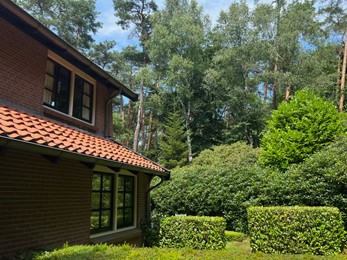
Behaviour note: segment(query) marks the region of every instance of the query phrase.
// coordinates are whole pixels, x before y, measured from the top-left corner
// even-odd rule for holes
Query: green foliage
[[[161,247],[182,248],[189,248],[202,250],[203,249],[211,249],[216,250],[225,248],[225,231],[226,223],[224,219],[220,217],[214,217],[174,216],[161,219],[160,228],[160,240],[159,244]]]
[[[259,149],[255,149],[245,143],[241,142],[239,142],[229,145],[225,145],[215,146],[210,149],[203,150],[193,161],[193,165],[202,165],[200,166],[209,165],[213,165],[217,166],[226,165],[248,165],[257,163],[259,153]]]
[[[162,139],[159,144],[160,152],[159,159],[159,163],[166,167],[171,169],[180,166],[184,165],[188,160],[188,151],[186,137],[186,133],[184,125],[182,123],[183,120],[179,113],[175,112],[169,115],[164,126],[164,133]]]
[[[226,242],[227,241],[236,241],[240,242],[244,241],[247,237],[247,235],[240,232],[230,231],[225,231]]]
[[[195,250],[187,248],[182,249],[168,248],[160,248],[156,247],[152,248],[140,247],[142,248],[132,247],[128,245],[117,246],[111,245],[96,245],[70,246],[63,249],[58,249],[53,252],[45,252],[33,258],[20,258],[18,259],[51,260],[113,260],[125,259],[130,260],[185,260],[199,260],[203,259],[208,260],[226,259],[235,260],[248,260],[252,259],[261,260],[267,259],[276,260],[322,260],[321,256],[307,255],[301,255],[297,254],[291,255],[270,255],[259,252],[255,254],[251,252],[248,240],[241,242],[228,242],[225,250]],[[330,260],[342,260],[346,259],[346,254],[339,254],[341,255],[327,256],[322,259]],[[99,250],[92,250],[93,247]]]
[[[265,253],[300,254],[306,254],[306,253],[323,255],[336,254],[341,252],[345,244],[346,234],[341,216],[337,208],[323,207],[250,207],[248,210],[249,229],[251,241],[251,247],[254,252],[260,251]]]
[[[319,206],[335,206],[342,212],[346,227],[347,227],[347,174],[347,138],[342,138],[306,159],[304,162],[298,165],[293,165],[277,183],[278,191],[277,190],[278,195],[270,195],[273,197],[277,196],[286,197],[287,204],[296,205]]]
[[[228,229],[244,232],[247,232],[247,216],[246,209],[251,205],[257,205],[257,201],[260,193],[262,183],[262,175],[265,179],[262,168],[255,166],[235,166],[228,168],[203,165],[205,166],[200,166],[186,167],[172,171],[172,180],[164,183],[152,192],[152,197],[156,211],[165,215],[183,214],[201,216],[221,216],[226,219]]]
[[[14,2],[26,10],[31,14],[49,29],[56,33],[67,42],[76,48],[81,50],[89,48],[90,44],[94,41],[92,37],[101,26],[101,23],[95,21],[96,20],[98,13],[95,6],[96,2],[95,0],[48,0],[44,1],[38,0],[15,0]]]
[[[315,95],[307,90],[297,91],[289,103],[281,103],[277,111],[273,111],[272,116],[268,123],[268,129],[265,133],[261,141],[262,150],[259,162],[263,165],[269,166],[283,170],[287,169],[290,164],[295,163],[300,163],[311,154],[317,151],[326,145],[334,141],[337,136],[342,135],[345,131],[346,118],[344,113],[339,113],[332,103],[325,100]]]

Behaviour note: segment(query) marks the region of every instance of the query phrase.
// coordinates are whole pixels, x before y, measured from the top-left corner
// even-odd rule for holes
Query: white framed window
[[[118,173],[96,171],[93,173],[92,186],[91,212],[90,223],[90,231],[92,235],[101,235],[124,230],[135,228],[136,224],[137,186],[137,176],[125,170],[122,170]]]
[[[48,53],[45,79],[44,98],[44,105],[59,112],[91,124],[94,124],[95,98],[96,96],[95,91],[96,81],[85,73],[80,70],[57,55],[50,51]]]

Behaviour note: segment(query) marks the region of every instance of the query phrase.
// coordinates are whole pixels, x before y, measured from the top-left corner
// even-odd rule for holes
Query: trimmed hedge
[[[239,232],[231,231],[225,231],[225,233],[226,241],[230,242],[231,241],[235,241],[240,242],[244,241],[247,237],[247,235],[243,233]]]
[[[346,234],[340,212],[337,208],[329,207],[250,207],[248,210],[248,219],[250,238],[250,244],[253,252],[260,251],[266,253],[299,254],[304,254],[308,253],[322,255],[336,254],[341,252],[345,244]]]
[[[161,219],[160,228],[160,239],[159,244],[161,247],[180,248],[189,248],[201,250],[206,249],[210,249],[215,250],[220,249],[224,249],[226,244],[225,235],[226,221],[220,217],[207,217],[185,216],[174,216]]]

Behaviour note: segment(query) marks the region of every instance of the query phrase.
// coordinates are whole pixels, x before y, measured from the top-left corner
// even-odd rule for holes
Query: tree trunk
[[[120,96],[120,108],[122,127],[123,132],[125,128],[125,116],[124,107],[124,103],[122,93]]]
[[[268,84],[266,83],[264,83],[264,88],[263,103],[263,110],[265,110],[267,105],[267,98],[268,88]]]
[[[133,149],[136,153],[138,150],[138,146],[140,131],[141,127],[142,111],[143,95],[143,82],[141,83],[140,94],[140,98],[139,102],[140,102],[137,113],[137,121],[135,130],[134,134]]]
[[[337,74],[338,72],[337,79],[336,92],[335,96],[336,100],[337,101],[339,97],[338,93],[339,93],[340,86],[341,80],[341,61],[342,51],[344,39],[344,33],[342,36],[341,43],[339,49],[338,55],[338,59]]]
[[[146,143],[146,129],[145,120],[145,116],[144,105],[142,108],[141,125],[141,137],[142,135],[141,143],[142,151],[146,150],[145,149]]]
[[[153,129],[153,109],[150,114],[149,123],[148,139],[147,144],[146,150],[149,151],[151,146],[152,141]]]
[[[344,92],[345,90],[346,72],[347,54],[347,30],[345,36],[346,37],[345,40],[344,52],[343,61],[342,71],[341,78],[341,94],[339,106],[339,111],[342,111],[344,106],[344,100],[345,96]]]
[[[191,163],[193,158],[192,159],[192,154],[191,137],[190,125],[191,111],[190,102],[189,100],[186,116],[186,130],[187,136],[188,154],[188,162]]]
[[[278,58],[276,54],[276,56],[274,70],[274,75],[273,92],[273,101],[272,99],[273,106],[272,104],[273,108],[273,109],[277,109],[277,91],[276,78],[277,74],[276,76],[278,69],[278,64],[277,66]]]
[[[285,100],[287,103],[288,103],[291,90],[291,87],[289,83],[286,89]]]

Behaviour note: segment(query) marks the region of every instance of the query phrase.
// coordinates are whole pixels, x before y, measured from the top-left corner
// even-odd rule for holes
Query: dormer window
[[[93,112],[95,85],[95,81],[72,65],[57,56],[57,55],[50,53],[49,57],[47,61],[46,72],[44,96],[44,105],[60,112],[89,123],[93,123]]]

